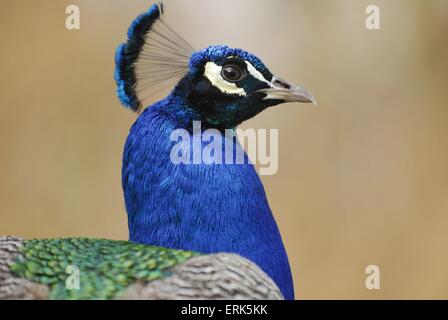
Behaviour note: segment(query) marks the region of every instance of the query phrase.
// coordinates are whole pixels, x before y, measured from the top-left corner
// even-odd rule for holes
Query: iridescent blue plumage
[[[140,115],[131,129],[124,149],[122,179],[131,241],[179,249],[193,250],[205,253],[229,252],[239,254],[256,263],[275,281],[287,299],[294,299],[293,281],[286,252],[276,223],[269,206],[262,183],[245,152],[243,164],[175,164],[170,156],[176,141],[171,141],[171,135],[177,128],[186,130],[192,152],[202,152],[194,149],[193,142],[197,137],[204,147],[207,143],[200,138],[205,129],[214,129],[222,139],[220,144],[222,156],[229,147],[235,153],[242,148],[233,137],[225,135],[226,129],[234,129],[241,123],[271,106],[286,102],[314,102],[314,98],[304,90],[275,77],[258,57],[246,51],[225,46],[213,46],[186,54],[192,48],[165,23],[165,30],[172,38],[153,30],[156,22],[161,21],[162,6],[153,5],[150,10],[136,19],[128,30],[128,42],[117,49],[116,59],[117,69],[115,74],[119,98],[124,105],[138,111],[144,99],[138,88],[145,88],[144,83],[149,80],[151,85],[162,79],[181,77],[180,81],[166,98],[146,108]],[[191,129],[194,121],[201,121],[202,131],[198,133]],[[148,35],[151,31],[161,37],[159,41]]]
[[[262,184],[252,164],[248,162],[245,154],[246,164],[191,165],[187,164],[174,165],[170,160],[170,152],[174,144],[169,138],[172,131],[183,126],[187,115],[183,99],[175,93],[146,109],[140,116],[132,128],[125,146],[123,164],[123,182],[131,241],[174,248],[194,250],[205,253],[230,252],[239,254],[256,263],[275,281],[287,299],[294,299],[292,276],[287,257],[278,228],[270,210]],[[230,140],[223,138],[223,144],[232,145]],[[176,110],[178,118],[170,116]],[[233,149],[240,146],[233,144]]]

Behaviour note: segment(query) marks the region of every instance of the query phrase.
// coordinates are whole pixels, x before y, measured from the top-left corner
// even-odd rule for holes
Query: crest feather
[[[166,88],[173,80],[177,80],[187,73],[190,55],[195,51],[191,45],[181,37],[163,20],[164,10],[163,3],[151,5],[148,11],[140,15],[134,20],[129,28],[127,42],[119,46],[116,51],[115,61],[116,65],[115,76],[118,97],[124,106],[138,113],[151,96]]]

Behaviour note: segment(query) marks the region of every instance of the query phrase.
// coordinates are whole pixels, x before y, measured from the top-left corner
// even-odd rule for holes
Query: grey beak
[[[274,77],[271,82],[271,88],[265,89],[260,90],[260,92],[264,92],[266,95],[263,100],[282,100],[286,102],[295,102],[312,103],[317,106],[317,102],[313,95],[303,88],[293,85],[281,79]]]

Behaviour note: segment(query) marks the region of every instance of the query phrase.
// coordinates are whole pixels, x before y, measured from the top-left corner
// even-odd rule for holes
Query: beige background
[[[253,51],[279,76],[308,88],[319,100],[319,108],[294,103],[269,109],[242,127],[279,128],[279,172],[262,178],[285,241],[294,273],[297,299],[320,298],[448,298],[448,104],[448,1],[374,0],[381,9],[381,31],[366,31],[364,8],[373,1],[347,0],[247,1],[167,1],[168,21],[197,48],[223,43]],[[127,232],[120,180],[121,156],[124,140],[136,116],[121,107],[115,95],[113,60],[115,47],[124,40],[127,27],[135,16],[148,8],[152,1],[98,0],[1,0],[0,5],[0,233],[27,237],[87,236],[126,239]],[[76,3],[81,9],[81,31],[65,30],[65,6]],[[366,291],[364,270],[370,263],[381,267],[381,290]]]

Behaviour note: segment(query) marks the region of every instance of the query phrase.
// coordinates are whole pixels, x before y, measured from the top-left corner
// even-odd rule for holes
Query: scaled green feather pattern
[[[39,284],[49,285],[50,291],[49,299],[112,299],[122,290],[138,281],[151,281],[169,276],[171,268],[191,258],[200,254],[196,252],[170,249],[160,247],[137,244],[131,242],[83,238],[67,238],[64,239],[25,240],[20,251],[21,255],[16,262],[11,266],[11,270],[18,276]],[[80,289],[67,289],[66,282],[70,274],[66,273],[68,266],[73,266],[79,269]]]

